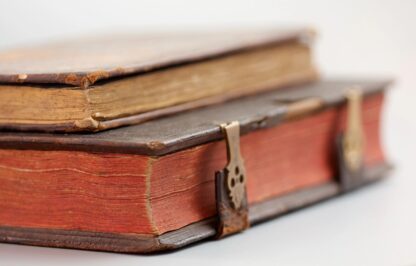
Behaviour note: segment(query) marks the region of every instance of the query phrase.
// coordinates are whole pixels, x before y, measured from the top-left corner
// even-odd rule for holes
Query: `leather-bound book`
[[[271,91],[230,101],[220,105],[212,105],[135,125],[91,134],[63,134],[16,132],[0,132],[0,242],[121,252],[144,253],[178,248],[207,238],[219,238],[242,231],[259,222],[349,191],[379,179],[389,170],[380,142],[380,117],[385,88],[390,82],[357,80],[327,80],[305,85]]]
[[[135,124],[154,118],[259,92],[280,87],[309,82],[317,79],[317,73],[311,58],[310,44],[313,37],[312,31],[307,29],[262,29],[264,30],[202,31],[191,33],[152,33],[137,35],[120,34],[101,37],[89,37],[30,48],[7,51],[0,53],[0,129],[15,130],[61,132],[98,131],[125,125]]]

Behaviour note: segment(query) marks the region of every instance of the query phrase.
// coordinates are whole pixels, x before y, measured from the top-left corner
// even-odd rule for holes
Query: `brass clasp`
[[[351,171],[356,171],[362,166],[363,158],[363,149],[364,141],[362,123],[362,93],[360,89],[355,86],[347,91],[346,96],[348,104],[347,108],[347,121],[346,130],[344,135],[343,142],[344,155],[347,166]]]
[[[347,191],[353,189],[361,184],[364,167],[364,134],[362,122],[362,100],[363,96],[360,87],[352,87],[346,92],[347,106],[347,118],[345,131],[341,133],[337,140],[339,176],[341,191]]]
[[[226,135],[227,153],[228,163],[225,169],[225,174],[227,182],[227,186],[230,199],[234,208],[239,209],[241,206],[245,193],[246,180],[244,163],[240,151],[240,127],[238,121],[234,121],[228,124],[222,124],[221,127],[222,132]]]
[[[246,182],[247,178],[243,159],[240,152],[240,126],[238,121],[234,121],[230,123],[221,125],[221,130],[225,136],[227,149],[227,164],[224,169],[217,172],[215,176],[217,208],[218,214],[218,224],[217,237],[220,238],[230,234],[236,233],[244,230],[249,227],[248,214],[248,206],[246,188]]]

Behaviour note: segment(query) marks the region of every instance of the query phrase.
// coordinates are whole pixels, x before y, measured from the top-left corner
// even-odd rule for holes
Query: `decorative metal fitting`
[[[247,178],[243,160],[240,151],[240,125],[236,120],[230,123],[221,125],[221,130],[225,136],[227,148],[227,157],[228,161],[226,167],[220,171],[217,172],[215,177],[216,187],[216,194],[218,217],[218,228],[217,237],[220,238],[230,234],[239,232],[249,227],[248,214],[248,207],[246,187]]]

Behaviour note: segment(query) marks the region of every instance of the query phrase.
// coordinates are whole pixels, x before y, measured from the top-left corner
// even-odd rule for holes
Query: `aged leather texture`
[[[360,85],[365,95],[373,94],[384,90],[391,82],[387,80],[326,80],[307,85],[273,91],[235,100],[221,105],[215,105],[146,122],[139,125],[124,127],[92,134],[61,134],[10,132],[0,132],[0,148],[41,149],[64,150],[79,150],[132,153],[155,156],[163,155],[215,140],[224,139],[219,124],[233,121],[239,121],[241,128],[241,134],[246,134],[252,131],[273,126],[287,119],[291,119],[292,115],[306,115],[318,110],[340,104],[345,102],[344,92],[353,85]],[[310,102],[311,99],[319,104],[298,105],[299,102]]]
[[[87,36],[81,39],[62,41],[56,43],[12,50],[0,53],[0,83],[41,83],[64,84],[85,88],[100,80],[147,72],[176,65],[189,63],[267,45],[296,40],[309,40],[313,35],[313,31],[306,28],[272,28],[268,29],[201,31],[195,32],[158,32],[135,34],[116,34],[104,36]]]

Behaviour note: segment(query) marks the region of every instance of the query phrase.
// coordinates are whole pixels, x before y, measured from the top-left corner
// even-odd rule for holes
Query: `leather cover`
[[[0,133],[0,148],[36,149],[79,150],[131,153],[159,156],[212,141],[224,138],[219,125],[225,122],[238,120],[240,124],[241,134],[246,134],[263,128],[275,126],[288,118],[292,117],[293,109],[288,108],[288,103],[308,99],[318,99],[323,104],[317,109],[305,108],[303,113],[296,109],[296,114],[306,115],[332,106],[345,103],[344,94],[346,89],[353,85],[360,85],[365,95],[381,92],[389,85],[389,81],[323,81],[318,83],[285,90],[280,90],[246,98],[236,100],[224,105],[211,106],[194,111],[152,121],[140,125],[121,128],[95,134],[83,134],[61,135],[34,133]],[[0,242],[60,247],[136,253],[143,253],[174,249],[217,235],[216,218],[211,218],[155,237],[135,235],[86,232],[77,231],[19,228],[0,226]],[[340,182],[331,182],[297,191],[252,205],[249,209],[248,218],[251,225],[335,196],[345,192]],[[364,169],[359,187],[384,176],[391,167],[387,164],[380,164]]]
[[[140,154],[154,156],[159,156],[223,138],[219,125],[231,121],[239,121],[242,135],[262,128],[274,126],[283,121],[286,117],[291,115],[292,110],[288,109],[288,103],[311,99],[319,99],[322,104],[318,108],[324,108],[343,103],[345,90],[354,85],[361,85],[364,94],[370,94],[380,92],[389,85],[391,81],[339,80],[329,80],[286,89],[281,89],[235,100],[222,105],[215,105],[146,122],[142,124],[105,131],[92,134],[61,134],[39,133],[7,132],[0,132],[0,148],[45,149],[102,151]]]
[[[287,41],[308,39],[314,33],[309,29],[299,28],[283,29],[242,30],[180,33],[176,32],[154,33],[137,35],[131,34],[123,34],[93,37],[89,36],[83,39],[62,41],[54,44],[12,50],[0,53],[0,83],[42,83],[65,84],[85,88],[93,84],[97,81],[132,74],[142,73],[179,64],[182,64],[215,57],[244,50]]]

